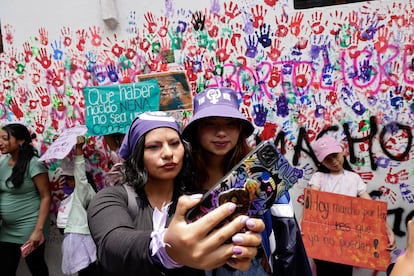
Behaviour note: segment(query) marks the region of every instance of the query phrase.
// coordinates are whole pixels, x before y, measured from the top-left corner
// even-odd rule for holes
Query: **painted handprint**
[[[94,27],[90,27],[89,30],[91,38],[91,44],[95,47],[100,47],[102,43],[102,34],[103,32],[100,27],[96,26],[92,26]]]
[[[157,24],[154,19],[154,14],[153,16],[152,12],[148,12],[144,14],[144,18],[146,22],[145,24],[144,22],[144,27],[147,29],[150,34],[154,34],[155,33],[157,28]]]
[[[268,110],[261,101],[260,103],[255,103],[253,106],[253,110],[252,115],[254,122],[256,126],[260,127],[264,126],[265,122],[266,122]]]
[[[398,171],[394,173],[393,171],[392,173],[392,168],[390,168],[385,179],[385,182],[388,184],[395,185],[401,182],[405,181],[409,179],[409,172],[408,172],[404,169]]]
[[[251,8],[251,12],[254,18],[253,19],[253,27],[257,29],[259,27],[264,24],[264,17],[265,17],[267,13],[267,9],[260,5],[254,5],[256,6]]]
[[[46,87],[38,86],[35,90],[36,94],[38,95],[40,99],[41,105],[45,107],[50,105],[51,101],[50,102],[49,92]]]
[[[301,32],[302,28],[301,24],[304,16],[303,12],[296,12],[292,18],[291,16],[291,21],[290,26],[289,24],[291,34],[295,36],[295,37],[299,36],[300,32]]]
[[[266,48],[270,46],[272,42],[271,36],[274,35],[270,33],[270,24],[264,24],[260,26],[259,29],[260,32],[256,31],[256,35],[258,39],[258,42],[263,46],[261,47]]]
[[[17,103],[15,98],[13,98],[10,100],[9,107],[10,109],[16,117],[16,118],[20,120],[23,116],[24,115],[18,103]]]
[[[42,45],[47,46],[48,44],[48,33],[46,29],[42,27],[42,28],[39,29],[40,41]]]
[[[391,189],[385,186],[380,186],[378,190],[380,191],[381,195],[391,202],[393,205],[396,202],[397,196],[396,192],[395,192]]]
[[[225,15],[231,19],[233,19],[237,17],[241,14],[241,11],[239,9],[238,4],[232,1],[229,2],[231,3],[224,2]]]
[[[255,58],[258,52],[257,45],[258,47],[258,41],[254,35],[249,35],[248,37],[244,39],[247,47],[246,50],[245,55],[250,58]]]
[[[52,63],[51,60],[52,55],[50,54],[48,55],[46,48],[42,48],[41,47],[39,56],[36,57],[36,61],[41,64],[44,69],[48,69]]]
[[[403,200],[407,201],[408,203],[413,204],[414,202],[414,194],[412,190],[409,185],[405,183],[402,183],[399,185],[401,193]]]
[[[311,28],[312,33],[316,35],[320,35],[323,34],[326,28],[325,26],[328,26],[328,20],[325,20],[325,22],[322,22],[323,13],[321,12],[316,11],[311,15],[312,20],[308,22]]]

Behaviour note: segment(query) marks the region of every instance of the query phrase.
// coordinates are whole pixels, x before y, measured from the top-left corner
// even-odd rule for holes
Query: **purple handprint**
[[[281,95],[283,96],[278,97],[276,101],[277,109],[277,115],[281,117],[285,117],[288,116],[289,113],[288,102],[285,96]]]
[[[250,35],[246,38],[244,39],[246,44],[247,48],[245,53],[247,57],[254,58],[255,58],[258,52],[257,48],[258,44],[258,42],[255,37],[256,36]]]
[[[256,126],[260,127],[264,126],[264,125],[266,121],[268,111],[261,102],[260,104],[257,104],[253,105],[253,114],[254,122]]]

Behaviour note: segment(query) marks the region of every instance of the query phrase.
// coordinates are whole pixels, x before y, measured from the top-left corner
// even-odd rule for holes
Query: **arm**
[[[261,243],[261,238],[260,234],[264,229],[264,222],[260,219],[249,219],[245,216],[236,217],[234,220],[215,231],[210,232],[214,227],[234,211],[234,204],[226,203],[196,221],[188,224],[185,219],[186,212],[201,200],[195,196],[183,196],[179,199],[175,215],[164,236],[164,242],[170,245],[166,247],[167,254],[176,262],[190,267],[207,270],[219,267],[227,263],[232,267],[241,270],[248,270],[251,260],[257,255],[257,248]],[[237,233],[246,225],[249,231],[242,233]],[[232,237],[233,243],[227,243],[225,242]]]
[[[394,266],[390,274],[390,276],[398,276],[405,275],[409,276],[410,275],[414,275],[414,223],[414,219],[412,219],[408,222],[407,227],[407,247],[405,253],[398,257]]]
[[[107,271],[120,275],[133,275],[140,271],[144,275],[151,275],[151,272],[156,271],[155,265],[152,262],[149,250],[150,236],[152,229],[152,224],[149,220],[148,213],[139,211],[142,218],[141,230],[136,229],[132,219],[128,212],[127,200],[127,194],[123,186],[119,186],[105,188],[98,192],[92,199],[87,210],[89,226],[90,231],[97,247],[97,255],[100,262]]]
[[[33,180],[39,192],[40,198],[40,202],[39,213],[35,227],[29,239],[33,244],[36,247],[39,243],[43,234],[43,229],[49,215],[50,208],[51,202],[51,195],[48,174],[46,173],[40,173],[33,177]]]

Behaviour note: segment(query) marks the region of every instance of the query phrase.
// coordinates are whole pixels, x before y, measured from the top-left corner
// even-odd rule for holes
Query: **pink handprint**
[[[41,101],[41,105],[44,106],[48,106],[50,103],[49,91],[45,88],[40,86],[38,87],[36,87],[35,91],[39,97]]]
[[[42,45],[47,46],[48,44],[48,33],[46,29],[44,28],[40,28],[39,30],[40,40]]]
[[[11,25],[10,24],[6,24],[4,27],[5,34],[4,38],[7,43],[11,45],[13,44],[14,40],[14,35],[15,31]]]

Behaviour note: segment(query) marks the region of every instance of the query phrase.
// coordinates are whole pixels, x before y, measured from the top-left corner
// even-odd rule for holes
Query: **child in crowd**
[[[88,225],[86,208],[87,209],[91,199],[96,193],[97,189],[91,176],[88,177],[85,166],[85,161],[83,153],[83,146],[85,142],[85,137],[79,136],[75,147],[74,160],[63,159],[60,165],[62,169],[61,175],[65,178],[67,187],[74,189],[60,204],[57,219],[57,225],[60,231],[64,233],[64,237],[62,245],[62,273],[69,275],[76,273],[80,276],[87,276],[98,275],[98,271],[96,263],[96,247],[90,233]]]
[[[358,174],[354,172],[350,165],[344,157],[343,149],[340,143],[334,138],[328,135],[324,135],[313,143],[312,148],[319,162],[318,171],[314,173],[309,181],[309,186],[312,189],[344,195],[371,199],[366,189],[366,185]],[[353,266],[314,259],[318,276],[329,276],[333,275],[342,276],[352,276]],[[387,249],[391,250],[395,249],[395,242],[394,233],[387,223],[386,228],[389,243]]]
[[[261,219],[251,219],[245,216],[236,218],[226,225],[214,231],[212,229],[235,210],[235,204],[231,203],[224,204],[198,221],[191,223],[186,222],[185,215],[188,210],[200,201],[202,195],[183,196],[193,183],[189,169],[190,159],[188,146],[182,141],[180,128],[174,118],[163,112],[147,112],[142,114],[132,122],[120,148],[120,156],[126,161],[119,166],[117,185],[104,188],[93,198],[88,210],[89,226],[97,247],[99,261],[106,273],[110,275],[204,275],[204,269],[209,269],[228,264],[236,269],[246,270],[256,253],[261,240],[260,233],[265,227]],[[251,231],[239,233],[244,226]],[[234,243],[225,243],[231,236]]]
[[[206,191],[213,187],[218,181],[247,155],[252,149],[247,143],[247,138],[254,132],[254,127],[239,110],[239,106],[236,92],[229,88],[223,87],[219,88],[209,88],[197,94],[194,99],[194,107],[193,116],[183,131],[183,137],[191,143],[193,162],[196,179],[196,185],[199,190]],[[208,271],[206,275],[298,275],[302,276],[311,275],[307,256],[303,246],[300,233],[296,221],[293,217],[293,209],[290,209],[292,215],[284,225],[289,227],[280,228],[277,233],[272,230],[272,220],[274,220],[273,225],[279,225],[281,219],[270,215],[270,210],[264,216],[270,221],[263,235],[263,246],[267,248],[267,252],[260,250],[258,255],[254,259],[249,270],[245,272],[232,270],[227,267],[221,267],[213,271]],[[278,240],[277,248],[270,248],[270,244],[276,245],[274,240]],[[272,208],[277,210],[277,203]],[[302,254],[302,259],[298,256]]]

